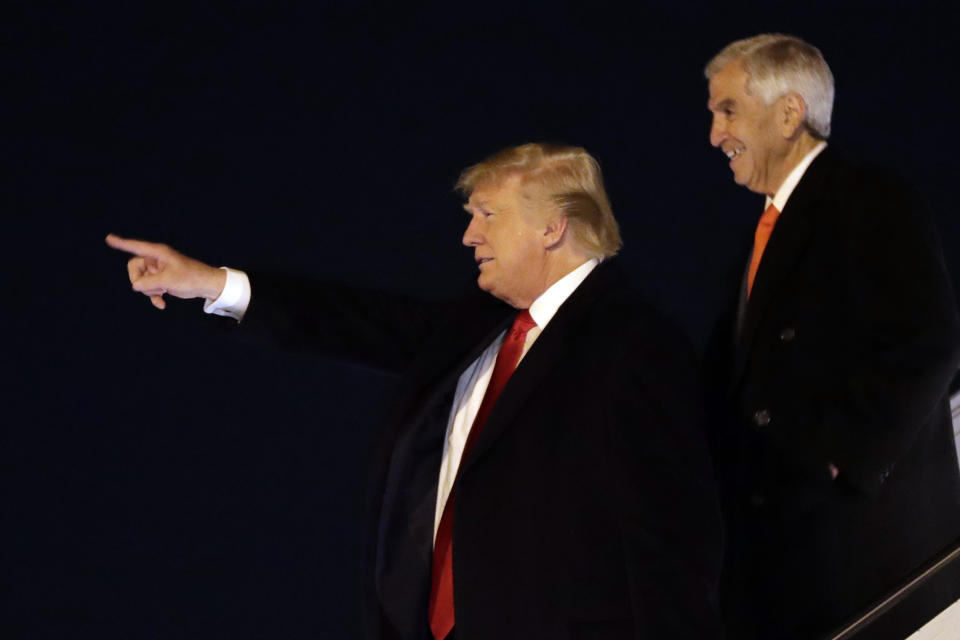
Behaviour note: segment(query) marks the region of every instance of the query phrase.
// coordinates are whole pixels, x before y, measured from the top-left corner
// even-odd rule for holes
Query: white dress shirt
[[[448,422],[439,477],[434,526],[435,537],[446,501],[454,484],[468,434],[480,407],[492,374],[497,355],[506,334],[505,329],[462,374],[458,381]],[[591,259],[578,267],[552,285],[530,305],[529,312],[537,326],[528,331],[520,358],[521,360],[563,303],[598,264],[598,260]]]
[[[765,210],[772,202],[779,212],[783,212],[785,206],[790,196],[811,163],[827,146],[826,141],[821,141],[795,166],[785,179],[772,198],[767,195],[764,207]]]

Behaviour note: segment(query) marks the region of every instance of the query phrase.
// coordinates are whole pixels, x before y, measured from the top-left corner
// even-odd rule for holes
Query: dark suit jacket
[[[461,464],[454,524],[454,581],[458,640],[526,638],[712,638],[719,634],[714,587],[719,569],[719,517],[712,474],[696,405],[691,358],[680,336],[628,290],[615,266],[604,262],[569,297],[523,359],[498,401],[470,457]],[[366,568],[366,625],[369,638],[427,639],[427,608],[435,501],[444,434],[458,376],[509,323],[515,311],[480,292],[460,304],[428,305],[381,294],[253,277],[253,301],[241,328],[274,335],[290,347],[307,348],[402,374],[402,387],[374,470],[369,511],[369,561]]]
[[[878,169],[850,163],[829,147],[811,164],[780,215],[762,259],[749,301],[730,311],[722,342],[731,345],[715,389],[724,389],[730,416],[715,438],[725,492],[731,541],[723,584],[735,637],[815,638],[864,607],[960,534],[960,482],[945,392],[958,363],[958,327],[957,310],[933,225],[916,194],[895,176]],[[900,625],[913,631],[936,606],[928,600],[930,607],[907,614],[902,608]],[[880,624],[891,637],[899,637],[892,616]],[[835,482],[828,473],[830,463],[841,470]]]

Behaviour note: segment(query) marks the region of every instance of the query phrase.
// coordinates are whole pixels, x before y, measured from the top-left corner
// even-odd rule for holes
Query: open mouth
[[[475,259],[478,266],[482,265],[488,262],[493,260],[493,258],[487,257],[479,257]]]
[[[725,154],[731,162],[741,155],[745,151],[745,147],[741,147],[729,150],[724,152]]]

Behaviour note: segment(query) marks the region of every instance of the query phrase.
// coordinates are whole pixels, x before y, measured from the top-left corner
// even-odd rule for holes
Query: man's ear
[[[563,241],[568,225],[568,220],[566,215],[558,214],[553,216],[548,220],[543,232],[543,240],[545,248],[550,249],[556,247]]]
[[[788,139],[794,139],[797,135],[803,131],[803,124],[806,114],[806,105],[804,99],[798,94],[794,92],[790,92],[779,99],[778,103],[777,124],[782,135]]]

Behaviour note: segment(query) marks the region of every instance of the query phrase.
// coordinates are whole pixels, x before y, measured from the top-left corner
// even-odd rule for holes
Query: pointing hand
[[[166,305],[163,295],[168,293],[179,298],[199,298],[216,299],[222,291],[227,277],[224,271],[188,257],[165,245],[120,237],[110,233],[105,240],[110,247],[133,254],[127,265],[129,278],[133,289],[150,297],[152,304],[159,309],[164,309]]]

